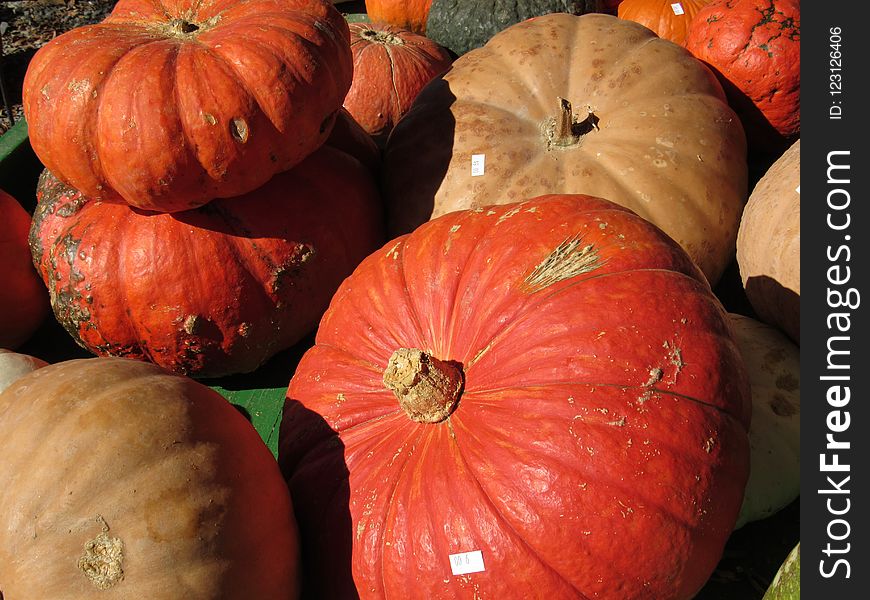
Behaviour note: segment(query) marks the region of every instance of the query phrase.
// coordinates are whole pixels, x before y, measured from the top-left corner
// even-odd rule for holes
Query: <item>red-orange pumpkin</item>
[[[344,107],[349,111],[365,130],[382,143],[400,117],[405,114],[422,88],[434,78],[449,68],[452,58],[444,48],[424,36],[388,25],[368,23],[352,23],[350,27],[351,44],[354,60],[353,82],[344,103]]]
[[[123,205],[93,201],[46,173],[40,178],[37,207],[30,236],[33,259],[49,290],[55,316],[80,345],[97,354],[150,360],[174,372],[198,376],[215,376],[253,370],[275,353],[295,343],[315,327],[337,286],[370,251],[382,242],[382,212],[373,177],[358,161],[326,145],[293,169],[277,176],[257,191],[242,197],[214,201],[198,209],[173,214],[149,213]]]
[[[322,0],[180,0],[157,2],[150,0],[121,0],[103,23],[82,27],[59,36],[39,50],[30,63],[24,83],[23,100],[32,146],[43,164],[62,180],[94,199],[127,202],[141,209],[176,212],[197,207],[216,197],[230,197],[254,190],[275,174],[294,166],[325,141],[353,77],[347,25],[335,7]]]
[[[697,12],[690,25],[685,47],[713,68],[722,82],[731,105],[740,117],[746,131],[750,149],[755,154],[775,159],[800,135],[800,0],[715,0]]]
[[[48,313],[48,296],[45,289],[32,265],[27,240],[31,217],[16,199],[4,191],[0,190],[0,282],[0,348],[14,349],[31,337]]]
[[[367,13],[373,22],[383,23],[418,33],[425,33],[427,18],[433,0],[366,0],[365,4]]]
[[[621,18],[637,22],[647,27],[653,31],[660,37],[681,45],[685,43],[689,24],[694,16],[701,8],[710,3],[711,0],[681,0],[677,2],[670,0],[624,0],[618,6],[617,14]]]
[[[746,376],[724,312],[699,270],[674,241],[628,210],[601,199],[571,195],[542,197],[522,203],[455,212],[424,224],[368,257],[338,290],[319,327],[315,346],[304,355],[289,385],[279,455],[297,510],[314,598],[350,598],[354,586],[362,598],[404,598],[410,589],[431,598],[509,598],[690,599],[714,569],[737,517],[748,472],[748,425],[750,405]],[[484,569],[464,576],[453,572],[466,552],[478,552]]]

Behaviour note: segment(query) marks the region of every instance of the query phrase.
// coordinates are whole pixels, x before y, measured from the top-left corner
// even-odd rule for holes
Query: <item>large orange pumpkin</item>
[[[697,12],[690,25],[685,45],[694,55],[714,68],[722,81],[730,103],[742,120],[752,152],[761,159],[775,159],[800,135],[800,0],[715,0]]]
[[[276,176],[260,189],[245,196],[214,201],[201,208],[174,214],[144,212],[121,204],[103,203],[90,199],[46,173],[41,177],[30,242],[34,261],[49,291],[56,318],[80,345],[97,354],[148,359],[175,372],[202,377],[252,371],[277,352],[292,345],[314,329],[336,288],[364,257],[382,242],[382,210],[373,177],[358,161],[326,145],[295,168]]]
[[[361,126],[379,141],[384,142],[396,122],[407,112],[420,90],[434,78],[449,68],[452,58],[446,50],[424,36],[388,25],[368,23],[351,23],[350,27],[351,47],[354,58],[354,69],[353,82],[344,102],[344,107],[351,113]]]
[[[424,88],[409,112],[395,127],[385,150],[384,185],[392,235],[406,233],[432,217],[456,210],[512,202],[546,193],[585,193],[605,198],[626,206],[660,227],[685,248],[713,284],[732,260],[740,216],[747,194],[747,168],[744,132],[714,75],[684,49],[659,38],[640,24],[601,14],[551,14],[516,24],[492,38],[488,44],[456,60],[451,70]]]
[[[649,28],[662,38],[681,45],[685,43],[689,24],[694,16],[701,8],[710,3],[711,0],[681,0],[677,2],[670,0],[624,0],[619,4],[617,13],[619,17],[637,22]]]
[[[747,429],[751,407],[745,372],[724,311],[696,266],[673,241],[638,216],[610,202],[586,196],[548,196],[516,204],[455,212],[425,224],[370,255],[340,287],[320,325],[314,347],[304,355],[290,383],[278,454],[296,504],[312,598],[360,598],[407,598],[410,590],[428,598],[510,598],[691,599],[713,571],[738,515],[749,466]]]
[[[247,420],[216,392],[189,379],[170,375],[154,365],[116,358],[78,359],[44,367],[17,380],[0,395],[0,476],[0,596],[6,599],[123,600],[217,600],[224,599],[291,600],[297,597],[299,585],[299,549],[290,495],[270,452]]]
[[[432,0],[366,0],[365,4],[367,13],[373,22],[391,25],[417,33],[425,33],[428,15]]]
[[[16,199],[0,189],[0,278],[3,282],[0,286],[0,348],[16,348],[30,338],[40,325],[48,313],[48,297],[38,275],[33,267],[27,242],[28,232],[32,218]]]
[[[254,190],[275,174],[294,166],[325,141],[353,77],[347,25],[335,7],[322,0],[178,0],[171,2],[120,0],[104,22],[76,29],[59,36],[39,50],[31,61],[24,81],[23,102],[33,149],[44,165],[64,181],[94,199],[120,201],[148,210],[177,211],[197,207],[216,197],[236,196]]]

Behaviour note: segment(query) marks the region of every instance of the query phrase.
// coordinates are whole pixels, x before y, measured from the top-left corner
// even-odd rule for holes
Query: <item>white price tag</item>
[[[685,14],[682,6],[680,2],[676,3],[672,3],[671,6],[672,10],[675,15],[681,15]]]
[[[449,555],[452,574],[455,576],[485,571],[483,556],[480,550]]]
[[[471,176],[480,176],[484,175],[485,169],[485,154],[474,154],[471,158]]]

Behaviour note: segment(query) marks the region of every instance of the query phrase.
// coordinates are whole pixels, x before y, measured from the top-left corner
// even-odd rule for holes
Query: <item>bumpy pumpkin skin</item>
[[[56,318],[80,345],[97,354],[150,360],[176,373],[205,377],[252,371],[277,352],[294,344],[315,327],[338,285],[364,257],[383,242],[381,206],[373,178],[358,161],[329,147],[323,147],[293,170],[280,174],[259,190],[243,197],[213,201],[204,207],[176,214],[145,213],[123,205],[93,201],[44,172],[37,191],[39,201],[29,239],[34,261],[49,291]]]
[[[737,241],[737,261],[747,297],[761,320],[782,330],[796,343],[800,344],[800,194],[798,190],[800,182],[800,140],[798,140],[773,164],[753,189],[742,216]]]
[[[395,124],[407,111],[423,87],[450,67],[453,59],[446,50],[424,36],[391,26],[371,23],[351,23],[350,27],[351,47],[354,58],[354,71],[353,82],[343,105],[350,112],[363,128],[383,144]]]
[[[247,598],[289,600],[298,596],[298,541],[290,497],[272,455],[243,416],[214,391],[187,378],[172,376],[154,365],[117,358],[78,359],[45,367],[18,380],[0,396],[0,479],[9,493],[0,494],[0,591],[6,600],[33,598],[73,600],[150,598],[154,600]],[[106,578],[96,577],[101,564],[93,555],[107,549]]]
[[[49,310],[48,297],[38,275],[33,267],[27,242],[28,231],[30,227],[31,217],[16,199],[0,189],[0,278],[2,282],[0,289],[0,348],[14,349],[30,338],[44,320]]]
[[[426,23],[432,0],[366,0],[365,4],[367,13],[372,22],[390,25],[424,35],[426,28]]]
[[[197,207],[216,197],[231,197],[257,189],[273,175],[297,164],[326,140],[353,76],[347,24],[332,4],[319,0],[178,0],[171,2],[120,0],[105,22],[68,31],[41,48],[31,61],[24,81],[23,104],[33,149],[43,164],[65,182],[95,199],[128,203],[147,210],[173,212]]]
[[[409,589],[426,590],[427,597],[691,599],[713,570],[737,517],[749,466],[747,432],[750,408],[746,376],[724,312],[699,270],[676,244],[643,219],[605,200],[583,196],[552,196],[511,205],[447,214],[388,244],[365,260],[338,290],[318,330],[315,346],[304,355],[289,386],[278,456],[296,504],[307,571],[317,586],[312,598],[348,598],[354,586],[362,598],[403,598]],[[398,348],[416,348],[461,370],[459,399],[445,420],[433,423],[413,422],[384,382],[387,364]],[[451,575],[450,554],[481,550],[486,570],[465,576]]]
[[[433,0],[428,17],[426,35],[443,46],[460,56],[485,44],[492,36],[516,23],[532,18],[548,14],[561,12],[578,15],[605,10],[604,3],[599,0],[493,0],[489,2],[480,2],[476,0]]]
[[[423,90],[406,116],[396,125],[385,150],[385,192],[392,236],[408,232],[426,220],[454,210],[513,202],[545,193],[582,193],[603,197],[627,207],[653,222],[681,244],[714,285],[733,257],[739,219],[747,194],[747,170],[744,132],[713,74],[683,49],[662,39],[638,24],[608,15],[550,14],[504,30],[483,47],[458,59],[450,71]],[[560,114],[559,97],[572,103],[574,136],[562,146],[554,135]],[[475,177],[471,168],[474,155],[485,155],[484,174]],[[504,76],[508,64],[512,77]]]
[[[677,2],[670,0],[625,0],[618,5],[618,17],[634,21],[647,27],[653,31],[660,37],[684,46],[687,35],[689,24],[694,16],[700,9],[709,4],[711,0],[681,0]],[[681,11],[678,15],[673,8],[673,4],[679,4]]]
[[[736,527],[771,516],[795,500],[800,495],[800,349],[780,331],[747,316],[731,313],[729,315],[737,344],[746,365],[752,393],[752,420],[749,433],[751,462],[750,474]]]
[[[730,103],[742,120],[753,153],[763,157],[771,156],[775,159],[800,135],[800,0],[716,0],[697,12],[690,25],[686,46],[694,55],[714,68],[722,81]]]

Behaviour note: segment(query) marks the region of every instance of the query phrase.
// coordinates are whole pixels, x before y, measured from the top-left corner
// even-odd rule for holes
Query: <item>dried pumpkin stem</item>
[[[393,353],[384,372],[383,384],[394,392],[402,408],[412,420],[422,423],[437,423],[447,418],[455,408],[461,394],[463,383],[463,374],[461,368],[455,363],[439,360],[418,349],[400,348]]]
[[[386,45],[404,45],[405,43],[403,39],[399,36],[387,31],[379,31],[372,29],[366,29],[360,32],[360,37],[370,42]]]
[[[550,146],[557,146],[564,147],[576,145],[582,136],[593,130],[597,130],[599,119],[590,109],[586,118],[581,121],[575,121],[572,104],[565,98],[558,98],[559,106],[558,113],[554,120],[549,121],[555,125],[550,129],[548,142]]]

